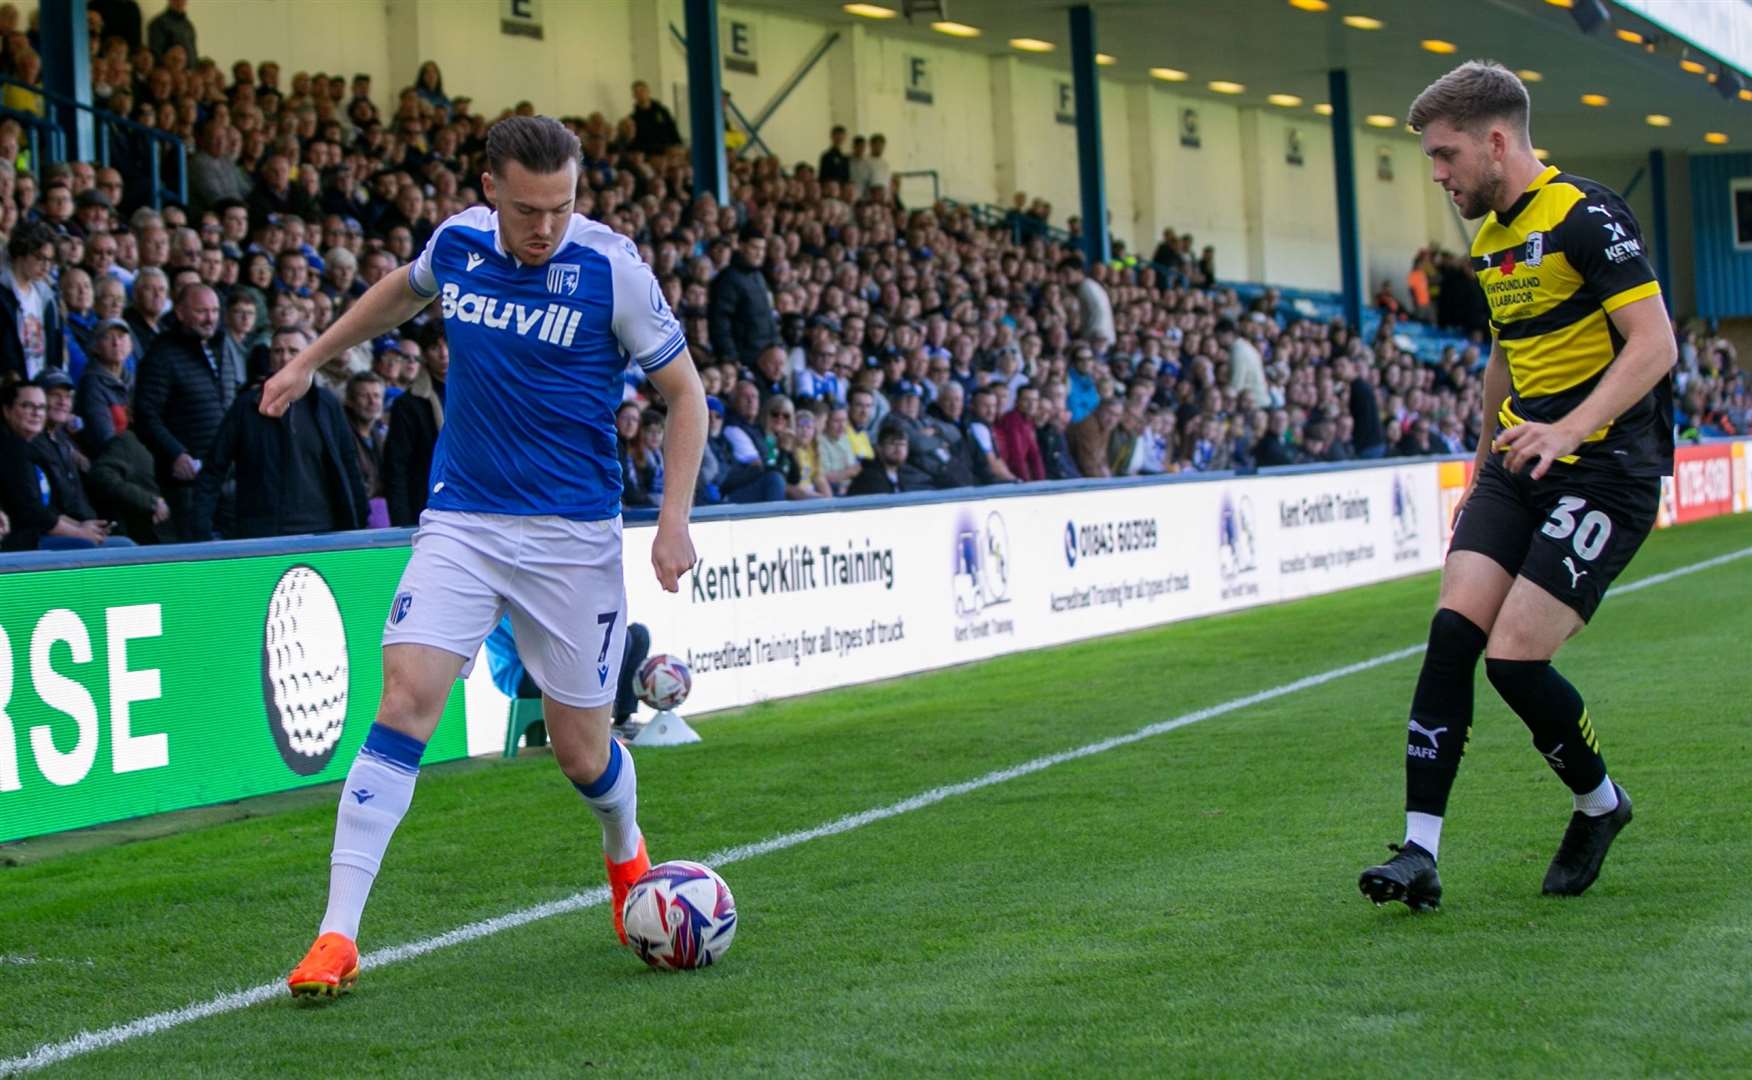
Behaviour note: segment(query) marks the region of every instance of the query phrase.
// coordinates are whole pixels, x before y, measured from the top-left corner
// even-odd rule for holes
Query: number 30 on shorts
[[[1579,497],[1566,495],[1561,496],[1547,523],[1541,529],[1543,534],[1559,541],[1572,538],[1572,545],[1577,555],[1590,562],[1597,558],[1609,540],[1612,532],[1612,521],[1606,514],[1597,510],[1588,510],[1578,521],[1577,514],[1587,508],[1586,500]]]

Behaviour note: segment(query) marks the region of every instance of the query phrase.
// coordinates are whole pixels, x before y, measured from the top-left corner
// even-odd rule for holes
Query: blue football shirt
[[[576,520],[601,520],[618,516],[622,490],[613,413],[623,400],[628,360],[650,374],[684,352],[686,337],[633,242],[599,223],[576,214],[549,262],[538,267],[521,264],[500,242],[497,211],[473,206],[442,222],[407,273],[414,291],[440,301],[451,357],[442,427],[430,468],[430,509],[514,515],[555,515]]]

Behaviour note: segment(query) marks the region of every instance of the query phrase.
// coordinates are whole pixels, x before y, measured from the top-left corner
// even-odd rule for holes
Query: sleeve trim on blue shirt
[[[661,369],[687,348],[685,335],[679,327],[673,335],[648,357],[638,360],[639,367],[647,373]]]
[[[439,294],[435,288],[431,293],[423,289],[418,282],[417,277],[418,259],[408,265],[407,275],[410,288],[419,296],[426,299],[434,298]]]

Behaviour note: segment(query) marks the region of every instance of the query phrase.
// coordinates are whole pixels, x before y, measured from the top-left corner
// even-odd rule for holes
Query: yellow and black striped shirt
[[[1622,306],[1661,293],[1646,256],[1639,226],[1623,200],[1608,188],[1552,167],[1547,167],[1507,212],[1489,214],[1472,242],[1473,265],[1489,305],[1493,337],[1506,355],[1511,376],[1511,395],[1499,404],[1497,421],[1505,428],[1529,421],[1550,423],[1560,420],[1590,394],[1625,343],[1608,316]],[[1673,452],[1671,382],[1666,377],[1649,394],[1599,431],[1592,433],[1565,463],[1604,466],[1634,475],[1664,475],[1671,472]]]

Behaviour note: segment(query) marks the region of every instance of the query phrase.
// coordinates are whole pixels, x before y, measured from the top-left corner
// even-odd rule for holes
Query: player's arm
[[[708,429],[707,408],[703,389],[690,354],[684,349],[677,357],[647,376],[668,404],[664,443],[664,491],[652,553],[653,566],[665,591],[678,592],[679,577],[693,566],[696,557],[687,528]]]
[[[1671,369],[1677,360],[1677,347],[1663,301],[1658,292],[1610,311],[1609,318],[1626,342],[1591,393],[1562,420],[1554,424],[1524,424],[1511,429],[1500,437],[1497,444],[1506,451],[1505,466],[1512,472],[1533,462],[1532,479],[1540,479],[1555,460],[1574,452],[1589,435],[1607,425],[1647,395]]]
[[[312,343],[304,349],[264,386],[260,407],[261,414],[277,417],[306,392],[315,371],[335,356],[400,326],[427,306],[434,297],[416,292],[405,267],[388,272]]]
[[[1542,478],[1553,462],[1574,452],[1588,436],[1611,423],[1656,386],[1676,362],[1677,348],[1655,274],[1646,257],[1635,218],[1619,197],[1601,190],[1576,203],[1553,234],[1553,244],[1582,276],[1585,287],[1601,298],[1601,306],[1625,343],[1588,396],[1557,424],[1528,423],[1512,428],[1498,439],[1498,447],[1506,451],[1505,465],[1512,473],[1532,464],[1531,478]]]
[[[1483,376],[1482,401],[1482,416],[1479,442],[1475,454],[1473,477],[1477,475],[1495,449],[1500,410],[1512,390],[1509,368],[1505,353],[1499,343],[1493,343]]]

